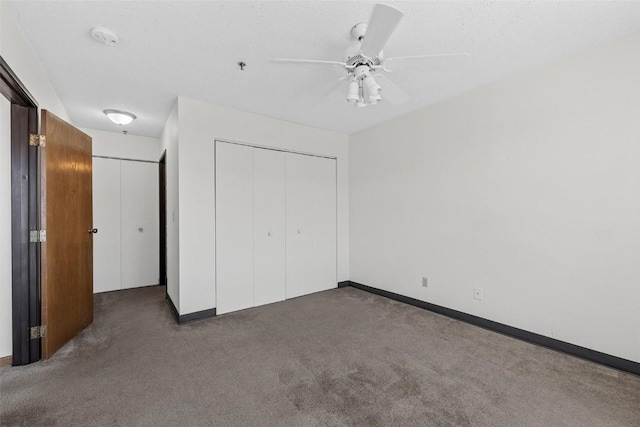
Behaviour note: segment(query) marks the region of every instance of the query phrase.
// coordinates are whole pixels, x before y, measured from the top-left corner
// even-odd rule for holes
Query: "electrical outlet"
[[[428,279],[427,277],[423,277],[422,280],[422,287],[427,288],[428,288]]]
[[[481,301],[483,299],[482,292],[482,288],[474,288],[474,299]]]

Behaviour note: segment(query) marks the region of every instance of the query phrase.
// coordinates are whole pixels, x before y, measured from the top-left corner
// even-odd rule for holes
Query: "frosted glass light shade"
[[[137,117],[133,114],[125,111],[109,109],[110,110],[104,110],[104,114],[113,122],[119,125],[126,125],[132,122]]]
[[[347,98],[346,97],[347,102],[352,103],[354,103],[358,101],[360,97],[359,94],[359,85],[357,80],[353,79],[349,84]]]

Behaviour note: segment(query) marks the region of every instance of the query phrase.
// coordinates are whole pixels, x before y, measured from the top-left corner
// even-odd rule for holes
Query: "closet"
[[[159,284],[159,213],[158,164],[149,162],[93,157],[93,223],[98,232],[94,236],[94,293]]]
[[[220,314],[283,300],[336,287],[336,159],[217,141],[215,147],[216,177],[216,285],[217,313]]]

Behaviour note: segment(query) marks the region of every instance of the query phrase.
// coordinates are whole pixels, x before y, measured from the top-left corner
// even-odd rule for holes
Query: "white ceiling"
[[[430,53],[467,52],[471,56],[464,66],[452,72],[398,73],[390,77],[411,96],[409,102],[397,108],[386,102],[358,110],[345,101],[347,83],[343,81],[338,92],[326,93],[344,73],[340,68],[273,64],[267,59],[278,57],[343,60],[342,55],[350,40],[349,30],[356,23],[368,20],[375,1],[43,1],[9,1],[8,8],[28,39],[76,126],[115,131],[124,129],[110,123],[102,113],[105,108],[131,110],[139,119],[125,128],[133,134],[158,137],[176,97],[182,96],[315,127],[351,133],[598,44],[640,30],[640,2],[548,2],[427,1],[385,2],[403,10],[406,15],[384,51],[387,57]],[[104,25],[119,34],[120,42],[115,48],[98,44],[89,36],[90,28]],[[245,71],[240,71],[236,63],[241,60],[247,63]]]

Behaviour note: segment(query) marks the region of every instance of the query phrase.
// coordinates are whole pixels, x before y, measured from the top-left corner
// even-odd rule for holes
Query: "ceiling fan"
[[[420,55],[384,58],[383,49],[394,31],[404,16],[403,12],[396,8],[385,4],[376,4],[369,23],[359,23],[352,27],[351,35],[354,40],[345,53],[345,58],[344,62],[322,60],[274,58],[270,62],[338,66],[347,70],[347,75],[338,81],[349,80],[346,100],[358,107],[377,104],[382,100],[381,92],[384,86],[385,97],[390,103],[398,105],[406,102],[408,98],[404,92],[382,73],[392,73],[396,66],[411,64],[413,69],[421,65],[433,65],[434,61],[452,61],[457,62],[466,58],[469,54],[463,53]],[[379,79],[383,86],[377,83]]]

